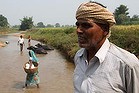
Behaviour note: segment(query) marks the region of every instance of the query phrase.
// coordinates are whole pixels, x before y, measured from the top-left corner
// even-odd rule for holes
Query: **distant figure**
[[[23,49],[23,45],[26,45],[24,43],[24,39],[22,35],[20,35],[18,42],[18,46],[20,43],[20,50],[22,53]]]
[[[28,47],[32,46],[31,45],[31,36],[29,34],[28,39]]]
[[[9,44],[9,41],[5,41],[5,44]]]

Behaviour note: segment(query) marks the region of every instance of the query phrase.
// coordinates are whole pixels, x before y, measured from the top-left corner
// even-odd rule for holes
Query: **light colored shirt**
[[[24,43],[24,39],[23,38],[19,38],[19,40],[18,40],[20,44],[23,44]]]
[[[74,59],[75,65],[74,76],[73,80],[74,86],[74,93],[139,93],[139,61],[137,57],[133,54],[132,54],[125,50],[120,48],[115,45],[111,43],[110,43],[108,39],[106,39],[104,43],[99,50],[95,55],[90,61],[91,62],[87,62],[87,58],[86,51],[84,48],[81,48],[76,54]]]

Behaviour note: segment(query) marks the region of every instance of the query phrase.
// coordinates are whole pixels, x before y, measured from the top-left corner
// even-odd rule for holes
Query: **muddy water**
[[[37,90],[36,86],[31,86],[27,88],[23,88],[24,83],[26,74],[23,69],[23,64],[28,61],[28,52],[26,48],[27,48],[27,40],[25,40],[25,45],[24,49],[22,53],[19,51],[19,47],[17,44],[18,37],[16,37],[12,35],[8,35],[6,36],[2,36],[1,35],[0,40],[4,41],[8,40],[10,42],[6,47],[0,48],[0,93],[73,93],[73,81],[72,83],[73,71],[74,67],[73,63],[67,62],[65,58],[56,50],[48,51],[48,54],[44,55],[37,55],[40,63],[39,68],[40,84],[40,88],[38,89]],[[34,45],[38,43],[37,41],[32,41],[32,45]]]

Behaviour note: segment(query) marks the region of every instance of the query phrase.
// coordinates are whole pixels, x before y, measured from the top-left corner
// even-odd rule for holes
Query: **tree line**
[[[139,24],[139,15],[136,15],[138,14],[132,16],[132,17],[129,16],[128,7],[124,5],[121,5],[115,9],[114,14],[117,26],[118,25],[128,25],[135,24]],[[34,23],[33,21],[33,17],[25,17],[22,19],[20,19],[21,23],[21,25],[16,25],[12,27],[19,28],[19,30],[24,30],[29,29],[33,27],[43,28],[46,27],[66,27],[64,26],[68,27],[72,25],[62,25],[62,26],[58,23],[54,24],[56,25],[47,24],[46,26],[42,23],[44,22],[38,22],[37,25],[32,24]],[[0,28],[3,27],[9,27],[10,25],[8,22],[7,18],[2,15],[0,15]]]
[[[119,5],[121,6],[117,7],[117,9],[115,9],[114,13],[115,19],[117,23],[115,24],[120,25],[128,25],[135,24],[139,24],[139,15],[137,15],[137,14],[132,16],[131,18],[129,15],[129,14],[127,6],[123,5]]]

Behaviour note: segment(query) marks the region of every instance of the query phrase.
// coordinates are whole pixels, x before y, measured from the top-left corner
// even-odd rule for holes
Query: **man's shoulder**
[[[120,60],[124,63],[130,66],[133,66],[137,64],[139,65],[139,59],[133,54],[128,51],[117,46],[113,44],[112,43],[109,50],[109,54],[110,52],[113,56],[114,57],[115,57]]]

